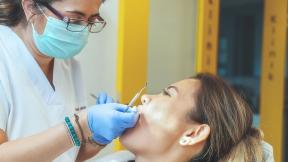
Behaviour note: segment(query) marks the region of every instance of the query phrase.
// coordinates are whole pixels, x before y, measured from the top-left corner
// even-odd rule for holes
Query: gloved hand
[[[97,105],[93,106],[88,109],[88,116],[87,114],[88,124],[90,129],[93,134],[93,140],[100,144],[105,145],[109,143],[114,139],[120,136],[127,128],[131,128],[134,127],[139,117],[139,115],[137,111],[131,109],[126,105],[119,104],[115,103],[111,103],[109,104],[105,104]],[[128,110],[127,112],[125,111]]]
[[[100,104],[115,103],[114,99],[112,97],[108,96],[108,94],[104,92],[101,92],[98,96],[98,97],[96,101],[96,105]]]

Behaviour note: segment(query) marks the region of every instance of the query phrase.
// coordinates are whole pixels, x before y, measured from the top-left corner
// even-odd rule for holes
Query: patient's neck
[[[193,158],[193,153],[189,152],[191,151],[175,150],[175,149],[168,152],[156,155],[150,155],[152,154],[146,155],[141,155],[137,154],[136,157],[136,162],[159,162],[163,161],[168,162],[185,162],[189,161],[192,156]]]
[[[163,162],[161,161],[166,162],[186,162],[189,160],[183,160],[183,158],[180,160],[181,157],[177,158],[170,158],[165,156],[162,156],[158,157],[136,157],[136,158],[135,162]]]
[[[169,162],[187,162],[191,160],[191,158],[196,156],[200,154],[204,146],[202,145],[198,145],[196,146],[187,148],[185,147],[173,147],[169,150],[164,153],[156,154],[152,155],[151,153],[143,154],[136,154],[136,162],[158,162],[162,161]]]

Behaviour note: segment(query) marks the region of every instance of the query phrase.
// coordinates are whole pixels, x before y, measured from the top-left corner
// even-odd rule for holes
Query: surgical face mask
[[[52,17],[49,17],[44,14],[47,20],[47,21],[43,34],[41,34],[37,33],[32,23],[33,33],[33,38],[36,46],[39,51],[43,54],[50,57],[63,59],[67,59],[72,57],[76,55],[84,48],[87,43],[88,38],[89,34],[88,28],[86,28],[81,32],[73,32],[69,31],[66,29],[67,25],[66,23],[62,21]],[[69,28],[72,28],[76,30],[74,31],[79,31],[79,29],[83,29],[83,26],[74,24],[70,24]]]

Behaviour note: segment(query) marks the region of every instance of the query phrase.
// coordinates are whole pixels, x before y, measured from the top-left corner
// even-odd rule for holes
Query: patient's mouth
[[[145,127],[146,123],[145,114],[145,106],[141,105],[138,105],[137,108],[139,115],[139,117],[137,125],[140,127]]]
[[[134,111],[136,111],[140,114],[142,114],[144,110],[143,111],[143,107],[142,109],[143,105],[139,105],[137,106],[133,106],[132,109]]]
[[[136,125],[143,125],[145,121],[145,109],[143,105],[139,105],[132,107],[133,112],[134,111],[137,111],[139,113],[139,117]]]
[[[143,111],[143,105],[138,105],[137,108],[138,112],[140,115],[143,114],[144,109]]]

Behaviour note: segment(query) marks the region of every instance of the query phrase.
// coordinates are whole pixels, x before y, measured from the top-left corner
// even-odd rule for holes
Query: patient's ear
[[[205,141],[209,137],[210,133],[210,127],[206,124],[200,124],[202,125],[198,125],[196,128],[192,128],[184,132],[184,133],[181,137],[179,141],[179,144],[183,146],[194,145],[201,142]]]

